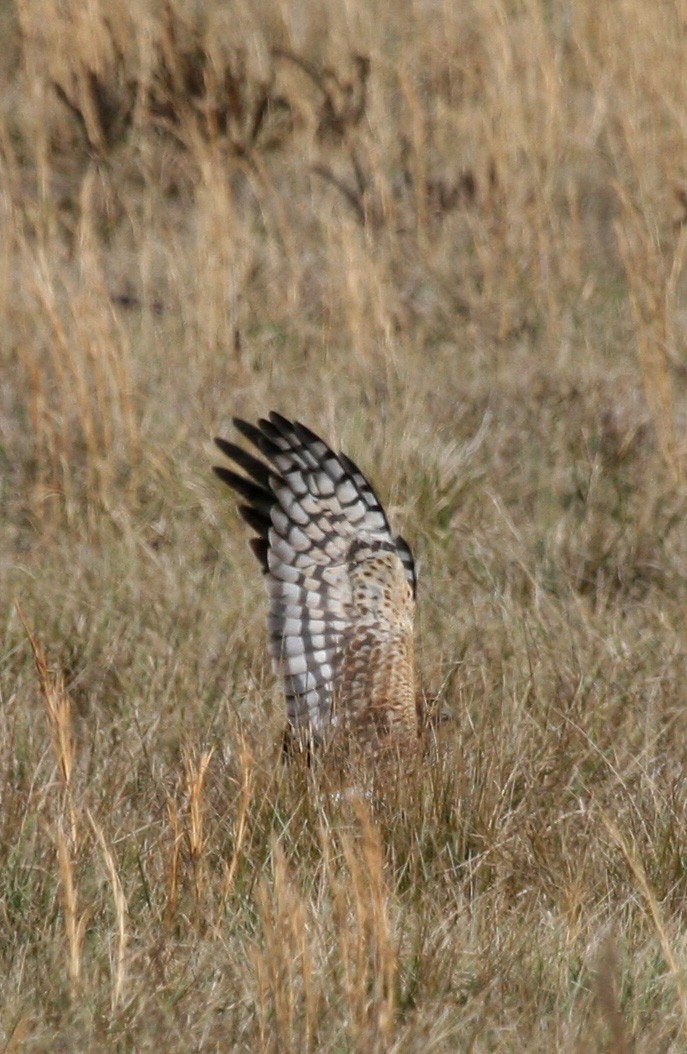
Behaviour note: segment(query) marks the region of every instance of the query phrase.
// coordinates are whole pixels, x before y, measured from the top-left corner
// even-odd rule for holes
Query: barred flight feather
[[[337,454],[311,430],[274,412],[254,425],[238,418],[233,420],[237,430],[265,460],[226,439],[216,438],[217,446],[241,472],[218,466],[213,471],[242,498],[239,511],[256,535],[250,542],[265,575],[269,600],[269,652],[284,685],[289,725],[297,736],[315,743],[327,742],[342,728],[365,745],[414,741],[418,733],[414,680],[413,623],[416,587],[415,567],[411,550],[401,536],[394,536],[377,494],[358,467],[345,454]]]

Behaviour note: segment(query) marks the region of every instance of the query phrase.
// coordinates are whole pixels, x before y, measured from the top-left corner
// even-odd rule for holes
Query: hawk
[[[339,741],[342,734],[351,742],[375,752],[385,747],[408,748],[418,739],[419,722],[415,699],[414,652],[415,565],[410,548],[402,537],[394,535],[375,491],[358,467],[344,453],[336,453],[318,436],[303,425],[272,412],[254,425],[236,417],[232,423],[260,456],[220,437],[214,442],[242,473],[216,465],[214,473],[241,497],[240,514],[255,533],[250,544],[262,567],[269,598],[269,650],[276,671],[283,679],[288,721],[285,745],[293,741],[315,746]]]

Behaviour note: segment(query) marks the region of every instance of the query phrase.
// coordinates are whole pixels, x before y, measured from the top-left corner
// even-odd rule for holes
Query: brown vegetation
[[[685,13],[673,0],[471,0],[458,4],[184,3],[18,0],[0,11],[0,726],[0,1049],[8,1051],[265,1051],[678,1052],[687,1049],[687,758],[685,281],[681,270],[687,246]],[[279,764],[282,701],[265,656],[263,591],[234,508],[211,475],[212,439],[235,413],[252,419],[271,407],[305,421],[360,463],[418,556],[421,678],[449,716],[420,773],[407,775],[378,802],[324,794],[311,773]]]

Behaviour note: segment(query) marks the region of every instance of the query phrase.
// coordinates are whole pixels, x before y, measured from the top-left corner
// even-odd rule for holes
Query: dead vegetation
[[[676,4],[646,0],[385,5],[74,3],[34,0],[5,7],[0,19],[0,605],[0,893],[3,1050],[312,1051],[677,1052],[687,1045],[687,818],[685,450],[685,19]],[[282,704],[265,656],[263,592],[238,517],[211,479],[211,440],[233,414],[251,417],[273,408],[303,420],[361,462],[420,559],[420,661],[424,689],[452,719],[438,726],[421,775],[405,774],[378,802],[328,796],[310,773],[278,763]]]

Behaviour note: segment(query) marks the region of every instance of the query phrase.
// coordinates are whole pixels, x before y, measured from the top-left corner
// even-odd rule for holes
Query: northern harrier
[[[316,745],[338,740],[341,732],[375,751],[387,745],[410,746],[418,737],[418,718],[415,701],[413,624],[416,582],[413,556],[406,541],[392,533],[385,513],[370,483],[347,456],[336,453],[307,427],[272,412],[255,425],[234,418],[235,427],[263,458],[258,458],[239,446],[218,437],[216,445],[245,475],[224,467],[215,467],[215,473],[244,499],[238,510],[256,534],[250,543],[263,569],[269,597],[269,652],[284,684],[288,719],[287,740],[295,739]]]

